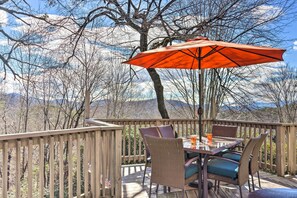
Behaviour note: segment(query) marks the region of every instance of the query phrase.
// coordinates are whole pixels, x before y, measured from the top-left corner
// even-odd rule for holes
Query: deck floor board
[[[142,181],[144,169],[144,164],[137,164],[135,165],[126,165],[122,166],[122,198],[148,198],[149,190],[149,182],[150,168],[148,168],[145,181],[144,186],[142,186]],[[297,188],[297,177],[295,176],[279,177],[273,174],[262,171],[260,173],[261,180],[261,184],[262,188]],[[214,191],[213,187],[209,192],[209,198],[226,198],[233,197],[231,198],[239,197],[239,190],[237,186],[232,185],[221,182],[219,191]],[[162,185],[160,186],[158,192],[158,198],[181,198],[181,191],[177,189],[171,189],[171,193],[164,193]],[[186,192],[187,196],[184,197],[188,198],[197,197],[197,189],[189,187]],[[247,183],[242,187],[243,197],[247,197],[249,192]],[[152,198],[156,198],[156,185],[153,184],[152,191]],[[255,190],[259,189],[257,176],[255,174],[254,178],[255,186]]]

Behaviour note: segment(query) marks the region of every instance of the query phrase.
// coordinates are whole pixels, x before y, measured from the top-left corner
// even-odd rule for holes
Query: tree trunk
[[[147,69],[148,72],[153,82],[157,100],[158,105],[158,109],[163,120],[164,119],[168,119],[169,117],[166,107],[165,108],[164,93],[163,91],[164,89],[159,75],[155,69],[149,68],[151,69]],[[147,31],[143,31],[143,32],[140,36],[140,50],[142,51],[146,51],[148,46]]]
[[[164,96],[163,87],[161,82],[160,77],[156,71],[155,69],[147,69],[148,73],[149,73],[152,80],[154,84],[154,87],[156,94],[158,106],[158,109],[160,113],[162,118],[165,119],[169,119],[169,116],[165,106]]]

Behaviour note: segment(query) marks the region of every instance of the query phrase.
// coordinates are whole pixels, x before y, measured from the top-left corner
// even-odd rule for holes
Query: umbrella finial
[[[196,37],[197,38],[187,40],[187,42],[191,41],[204,40],[209,40],[207,37],[200,36]]]

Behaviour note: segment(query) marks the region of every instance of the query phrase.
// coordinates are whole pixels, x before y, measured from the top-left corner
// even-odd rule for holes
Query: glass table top
[[[220,137],[216,136],[215,138],[214,136],[210,142],[206,137],[202,137],[202,141],[200,143],[199,141],[199,137],[197,137],[196,144],[191,144],[191,142],[190,138],[181,138],[183,139],[183,143],[184,149],[188,151],[201,153],[204,154],[215,154],[223,150],[228,148],[233,147],[239,144],[244,140],[240,138],[238,138]]]

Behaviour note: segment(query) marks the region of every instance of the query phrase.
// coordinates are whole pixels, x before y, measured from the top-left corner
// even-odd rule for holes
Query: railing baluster
[[[42,138],[40,138],[39,143],[39,197],[42,198],[44,197],[44,139]]]
[[[76,143],[77,149],[76,153],[77,157],[77,166],[76,170],[77,176],[77,186],[76,184],[77,188],[76,197],[80,197],[81,193],[81,152],[80,139],[81,141],[80,136],[80,135],[79,132],[77,135],[77,139]]]
[[[88,197],[89,195],[89,190],[88,185],[89,187],[89,181],[88,183],[89,179],[89,147],[90,145],[89,140],[88,136],[89,138],[89,132],[87,133],[85,133],[84,138],[85,138],[84,143],[84,156],[83,160],[84,166],[84,193],[85,197]]]
[[[138,121],[138,125],[136,126],[136,130],[138,138],[138,163],[140,163],[142,159],[141,147],[142,145],[142,140],[141,136],[139,132],[140,123]]]
[[[68,139],[68,197],[70,198],[70,197],[72,198],[73,196],[73,173],[72,175],[73,164],[72,149],[73,145],[72,144],[72,136],[73,135],[69,134]]]
[[[32,164],[33,158],[33,143],[32,139],[29,139],[28,142],[28,197],[33,197],[33,173],[32,168],[33,170],[33,162]]]
[[[8,179],[8,143],[9,142],[6,141],[2,142],[3,148],[2,152],[3,156],[3,171],[2,175],[3,173],[2,180],[2,196],[3,198],[7,198],[7,189],[8,185],[7,187]]]
[[[115,152],[115,133],[114,131],[110,133],[111,137],[110,152],[110,158],[109,156],[110,162],[110,181],[111,187],[110,185],[111,191],[111,196],[114,196],[115,194],[113,188],[114,190],[115,184],[115,180],[114,176],[115,172],[114,169],[115,171],[115,158],[114,160]],[[140,145],[140,150],[141,148],[141,143]],[[140,137],[139,139],[141,139]]]
[[[95,193],[96,187],[96,175],[95,177],[96,170],[96,166],[95,162],[96,158],[96,154],[95,152],[91,152],[91,159],[90,157],[91,165],[91,174],[90,172],[91,178],[91,193],[92,197],[96,197]],[[89,135],[91,136],[90,139],[91,137],[90,144],[90,148],[92,148],[92,151],[95,147],[95,132],[93,132]]]
[[[124,122],[123,125],[123,130],[122,134],[123,132],[122,140],[123,144],[121,145],[123,145],[122,150],[123,154],[123,158],[122,162],[125,163],[126,159],[126,154],[127,156],[126,149],[126,122]]]
[[[273,170],[273,154],[272,150],[273,146],[272,147],[273,143],[272,139],[273,137],[273,132],[272,134],[273,131],[271,126],[270,128],[269,140],[270,146],[270,170]]]
[[[136,124],[134,121],[133,126],[134,133],[133,142],[133,148],[134,146],[133,151],[133,163],[136,163],[136,158],[137,160],[136,155],[136,151],[137,143],[136,145],[137,141],[137,133],[136,128]]]
[[[95,143],[94,147],[95,161],[96,166],[95,171],[96,169],[95,173],[91,173],[91,174],[95,174],[95,185],[96,183],[95,189],[95,193],[94,197],[100,197],[100,187],[101,189],[100,180],[100,171],[101,167],[100,165],[102,161],[102,153],[100,148],[102,145],[101,139],[101,135],[99,131],[97,132],[96,130],[95,135]],[[104,155],[104,152],[103,153]]]
[[[129,135],[128,138],[129,136],[128,141],[128,162],[132,161],[131,160],[131,124],[129,121],[129,125],[128,128],[129,126],[129,130],[128,133]]]
[[[21,146],[21,142],[22,141],[18,140],[16,142],[16,182],[15,180],[16,184],[16,198],[21,197],[21,193],[20,178],[20,173],[21,169],[20,171],[21,159],[21,150],[20,152]]]
[[[59,197],[64,197],[64,144],[63,135],[60,135],[59,138]]]
[[[55,173],[54,168],[54,137],[52,136],[51,135],[49,144],[50,148],[50,158],[49,167],[50,183],[49,181],[50,189],[50,197],[53,198],[54,196],[54,186],[55,188],[54,177]]]
[[[264,169],[267,169],[267,138],[265,138],[264,143]],[[266,126],[264,130],[264,133],[266,133],[268,129],[267,126]]]

